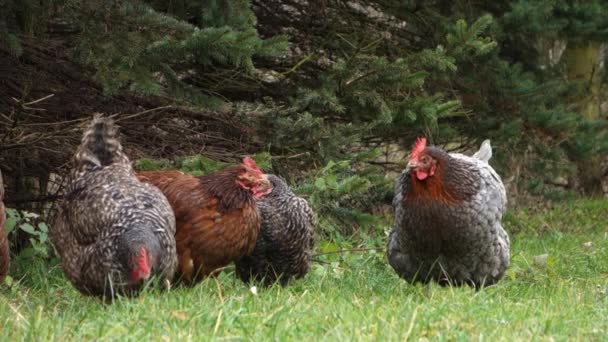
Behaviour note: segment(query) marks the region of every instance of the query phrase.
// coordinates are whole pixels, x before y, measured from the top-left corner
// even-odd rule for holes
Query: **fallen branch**
[[[272,156],[271,159],[294,159],[303,156],[308,156],[311,154],[308,152],[304,152],[293,155],[287,155],[289,156],[282,155],[276,156]]]

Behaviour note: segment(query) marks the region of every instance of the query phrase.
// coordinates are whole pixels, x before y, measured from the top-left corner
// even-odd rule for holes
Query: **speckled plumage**
[[[316,224],[316,218],[307,201],[295,195],[284,180],[278,176],[267,175],[273,186],[273,192],[256,202],[262,218],[261,230],[253,253],[236,262],[236,274],[242,281],[247,282],[252,280],[261,281],[267,286],[277,281],[282,285],[286,285],[291,279],[303,277],[310,268],[312,250],[314,242],[314,228]]]
[[[50,232],[51,239],[60,256],[64,271],[74,286],[84,294],[111,297],[117,294],[136,295],[143,282],[133,282],[129,277],[136,254],[141,248],[145,248],[150,259],[152,273],[158,275],[164,283],[172,278],[177,262],[175,243],[175,218],[169,203],[159,189],[151,185],[142,183],[136,178],[128,157],[123,153],[116,129],[111,119],[96,115],[86,132],[75,156],[75,164],[57,220]]]
[[[403,171],[396,183],[393,205],[395,220],[389,236],[387,255],[390,264],[400,276],[409,282],[426,282],[434,280],[444,284],[467,284],[475,286],[492,285],[502,278],[509,264],[510,254],[510,245],[509,238],[501,223],[502,217],[506,210],[507,198],[504,186],[500,178],[487,162],[491,156],[491,148],[488,141],[483,144],[481,150],[471,157],[456,153],[449,154],[434,147],[426,147],[425,152],[439,161],[436,175],[425,180],[417,180],[408,168]]]

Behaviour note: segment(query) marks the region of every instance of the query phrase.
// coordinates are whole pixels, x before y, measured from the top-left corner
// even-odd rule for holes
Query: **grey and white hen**
[[[509,238],[501,223],[502,217],[506,210],[507,198],[504,186],[500,178],[488,162],[492,155],[490,143],[486,139],[478,152],[471,157],[457,153],[449,153],[432,146],[427,147],[425,138],[419,138],[413,149],[408,165],[397,180],[393,202],[395,220],[389,236],[387,255],[390,264],[396,272],[408,282],[426,282],[434,280],[442,284],[467,284],[477,287],[494,284],[501,279],[509,265],[510,253]]]
[[[113,298],[117,294],[136,295],[147,279],[157,274],[165,284],[173,277],[177,262],[175,239],[175,218],[169,203],[159,189],[151,185],[140,182],[136,177],[128,158],[123,152],[113,120],[97,114],[90,124],[75,155],[75,167],[72,171],[56,223],[50,231],[50,237],[59,254],[64,272],[76,288],[84,294]]]
[[[304,276],[310,268],[312,250],[314,242],[314,228],[316,224],[316,218],[307,201],[295,195],[283,178],[273,175],[267,175],[273,187],[273,191],[256,202],[262,218],[261,228],[254,251],[249,255],[244,257],[235,263],[237,276],[244,282],[248,282],[252,280],[259,281],[268,286],[278,281],[284,287],[290,280]]]

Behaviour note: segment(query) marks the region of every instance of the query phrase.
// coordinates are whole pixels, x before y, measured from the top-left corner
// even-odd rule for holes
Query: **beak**
[[[263,175],[258,184],[255,188],[254,195],[255,198],[260,198],[272,192],[272,185],[268,178],[266,174],[263,174]]]
[[[417,166],[418,168],[418,162],[414,160],[409,160],[406,167],[408,170],[415,169]]]

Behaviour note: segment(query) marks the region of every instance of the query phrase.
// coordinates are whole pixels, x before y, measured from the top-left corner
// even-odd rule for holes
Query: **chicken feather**
[[[175,219],[170,206],[163,194],[155,187],[138,181],[127,157],[123,152],[113,120],[99,115],[95,115],[75,155],[75,166],[70,177],[56,222],[50,229],[50,238],[60,257],[63,269],[68,278],[78,290],[85,294],[111,298],[119,294],[136,295],[150,275],[158,275],[165,285],[173,276],[177,263],[175,248]]]
[[[499,176],[487,162],[492,154],[489,141],[485,141],[480,150],[472,157],[457,153],[447,153],[434,147],[426,147],[420,154],[419,160],[411,161],[396,182],[393,204],[395,220],[389,236],[387,255],[390,264],[399,275],[409,282],[426,282],[433,280],[446,284],[481,286],[494,284],[502,278],[509,265],[510,243],[508,235],[502,226],[501,220],[506,210],[507,198],[504,186]],[[423,176],[418,178],[416,171],[421,168]],[[433,176],[425,178],[427,172]]]
[[[259,193],[262,197],[270,188],[268,181],[251,159],[246,158],[243,164],[203,176],[197,177],[177,171],[147,171],[137,173],[140,180],[157,186],[165,195],[171,204],[175,214],[177,229],[175,237],[179,262],[177,277],[186,284],[192,285],[211,275],[215,275],[226,265],[252,252],[260,229],[260,216],[253,196]]]

